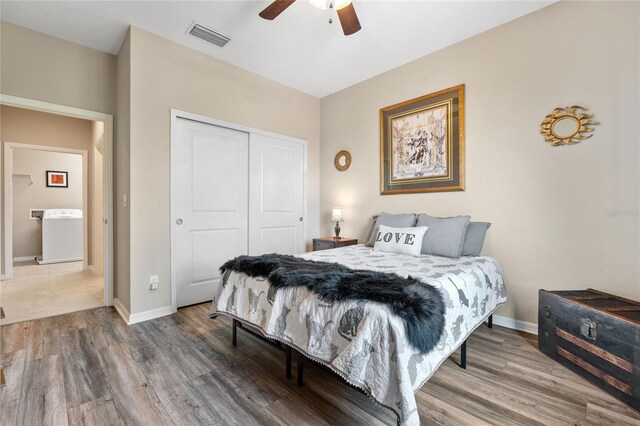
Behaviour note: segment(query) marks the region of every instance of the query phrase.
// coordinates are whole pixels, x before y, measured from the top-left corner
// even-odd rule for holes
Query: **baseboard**
[[[40,255],[35,255],[31,256],[14,257],[12,262],[19,262],[32,261],[36,259],[38,257],[40,257]]]
[[[130,325],[157,318],[171,314],[172,312],[171,306],[167,306],[134,314],[130,314],[124,305],[116,298],[113,299],[113,304],[116,310],[128,325]]]
[[[113,298],[113,305],[116,310],[127,324],[129,324],[129,319],[130,315],[128,311],[124,305],[117,298]]]
[[[55,260],[41,260],[40,256],[37,261],[39,265],[40,264],[51,264],[64,263],[82,261],[83,259],[82,257],[76,258],[57,259]]]
[[[172,314],[172,310],[171,306],[167,306],[159,308],[129,315],[129,325],[149,320]]]
[[[493,324],[504,327],[517,330],[536,335],[538,334],[538,326],[536,323],[532,323],[518,320],[511,318],[497,315],[493,315]]]
[[[130,325],[157,318],[171,314],[172,312],[171,306],[167,306],[134,314],[130,314],[124,305],[116,298],[113,299],[113,304],[116,310],[128,325]]]

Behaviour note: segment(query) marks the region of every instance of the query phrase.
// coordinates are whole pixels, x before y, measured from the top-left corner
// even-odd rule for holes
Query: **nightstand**
[[[328,237],[324,238],[319,238],[313,239],[313,251],[337,248],[342,247],[358,244],[358,240],[351,238],[344,238],[336,239],[333,237]]]

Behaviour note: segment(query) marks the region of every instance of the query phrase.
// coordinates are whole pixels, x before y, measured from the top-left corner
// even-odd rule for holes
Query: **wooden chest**
[[[539,311],[538,326],[540,351],[553,359],[634,408],[640,411],[640,303],[591,289],[577,291],[539,291]]]

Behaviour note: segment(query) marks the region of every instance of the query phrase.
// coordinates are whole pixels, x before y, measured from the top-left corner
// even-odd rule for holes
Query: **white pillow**
[[[427,226],[397,228],[380,225],[375,239],[374,250],[378,251],[408,254],[414,256],[420,256],[424,236],[428,228]]]

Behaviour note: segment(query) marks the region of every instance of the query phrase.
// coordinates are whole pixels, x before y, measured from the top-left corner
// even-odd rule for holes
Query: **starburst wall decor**
[[[546,142],[550,143],[554,147],[559,146],[576,144],[593,136],[594,128],[591,126],[599,124],[599,122],[592,120],[594,114],[589,114],[587,108],[577,105],[563,108],[559,107],[554,109],[552,113],[546,116],[544,120],[541,124],[541,133],[544,137]]]

